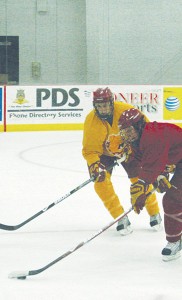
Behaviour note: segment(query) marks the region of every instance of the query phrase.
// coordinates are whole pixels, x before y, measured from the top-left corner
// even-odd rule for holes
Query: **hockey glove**
[[[131,202],[135,212],[139,214],[141,210],[142,210],[145,205],[146,197],[147,199],[146,193],[148,189],[149,185],[144,181],[139,179],[135,184],[132,184],[130,188]]]
[[[172,173],[174,173],[176,169],[176,165],[166,165],[165,170],[165,172]]]
[[[89,166],[89,172],[91,177],[94,177],[94,181],[97,182],[101,182],[105,180],[106,175],[106,171],[105,166],[98,161]]]
[[[163,193],[165,192],[172,187],[171,183],[169,181],[169,173],[165,172],[167,173],[163,173],[157,177],[157,179],[154,185],[155,186],[157,187],[156,190],[158,193]]]

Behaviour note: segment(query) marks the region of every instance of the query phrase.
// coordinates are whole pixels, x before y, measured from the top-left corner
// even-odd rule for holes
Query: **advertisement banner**
[[[87,108],[91,108],[91,104],[88,100],[84,92],[84,88],[71,86],[55,87],[57,86],[52,87],[46,86],[48,87],[20,86],[12,86],[7,88],[6,94],[7,108],[7,124],[43,124],[47,123],[51,124],[60,123],[73,123],[71,124],[79,123],[83,123],[85,116],[85,112]]]
[[[182,87],[172,86],[167,86],[169,87],[164,87],[164,94],[163,99],[164,101],[163,118],[164,121],[168,121],[173,123],[177,123],[178,125],[182,126]]]
[[[3,115],[3,108],[4,104],[3,89],[4,89],[1,85],[0,88],[0,131],[4,131]]]
[[[93,108],[93,91],[100,87],[104,88],[107,85],[84,85],[74,86],[68,85],[70,86],[6,86],[6,125],[7,131],[28,130],[72,130],[83,129],[83,124],[86,116]],[[136,85],[132,86],[126,85],[108,85],[108,86],[114,94],[115,100],[130,104],[142,111],[151,121],[155,120],[160,122],[173,120],[177,120],[181,123],[180,119],[182,115],[182,107],[181,103],[182,95],[182,87],[167,87],[156,85]],[[173,106],[174,110],[172,110],[170,101],[173,101]]]
[[[141,85],[137,86],[115,86],[114,91],[115,91],[117,100],[120,101],[131,104],[142,112],[152,121],[156,120],[161,121],[162,121],[163,115],[163,88],[160,86],[154,86]]]

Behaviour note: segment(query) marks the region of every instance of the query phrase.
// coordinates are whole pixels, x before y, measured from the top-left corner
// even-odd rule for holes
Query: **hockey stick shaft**
[[[12,272],[7,276],[10,278],[15,278],[24,279],[28,276],[32,276],[41,273],[57,263],[58,262],[71,254],[80,248],[87,244],[101,234],[112,226],[119,221],[129,214],[133,209],[133,207],[131,207],[127,212],[121,215],[117,218],[101,229],[93,235],[84,241],[78,244],[76,247],[72,248],[60,256],[43,267],[39,269],[27,271],[16,271]],[[156,189],[154,187],[147,195],[147,197],[154,193]]]
[[[38,212],[26,220],[21,223],[17,225],[8,225],[0,223],[0,229],[10,231],[14,231],[20,228],[26,224],[33,220],[56,205],[64,200],[76,192],[81,189],[85,186],[94,181],[95,179],[96,178],[92,177],[91,178],[81,184],[66,194],[56,201],[52,203],[48,206]],[[125,160],[126,156],[124,156],[120,159],[119,159],[113,163],[110,167],[107,168],[107,172],[108,171],[120,163]]]
[[[0,229],[5,230],[12,231],[16,230],[20,228],[31,221],[39,216],[50,209],[57,204],[61,202],[65,199],[72,195],[74,193],[82,188],[88,184],[93,181],[93,178],[91,178],[89,179],[75,188],[76,189],[71,190],[70,192],[66,194],[56,201],[52,203],[48,206],[38,212],[32,216],[21,223],[17,225],[12,225],[0,224]]]
[[[28,271],[15,271],[11,273],[10,273],[8,277],[12,279],[13,278],[25,279],[28,276],[32,276],[41,273],[55,264],[68,256],[73,253],[80,248],[94,239],[112,226],[119,221],[129,214],[133,209],[133,207],[131,207],[127,212],[119,216],[119,217],[115,219],[107,225],[105,226],[93,235],[84,241],[81,242],[74,247],[69,250],[60,256],[56,259],[52,261],[43,267],[42,268]],[[151,195],[155,190],[155,188],[153,188],[147,195],[147,197]]]
[[[27,271],[17,271],[10,273],[8,277],[11,278],[19,278],[29,276],[36,275],[44,271],[49,268],[55,264],[68,256],[94,239],[112,226],[127,215],[133,210],[132,206],[127,212],[117,218],[101,229],[93,235],[84,241],[80,242],[80,243],[63,254],[59,257],[40,269]]]

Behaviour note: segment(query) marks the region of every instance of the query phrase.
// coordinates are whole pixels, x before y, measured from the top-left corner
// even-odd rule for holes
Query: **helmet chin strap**
[[[108,118],[112,118],[112,113],[103,115],[98,113],[99,118],[103,120],[107,120]]]

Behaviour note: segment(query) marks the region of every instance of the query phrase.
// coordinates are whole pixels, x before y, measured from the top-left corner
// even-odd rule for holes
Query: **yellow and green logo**
[[[23,89],[18,89],[20,90],[17,90],[16,98],[13,102],[22,105],[20,104],[28,103],[28,101],[29,100],[25,99],[25,93]]]

